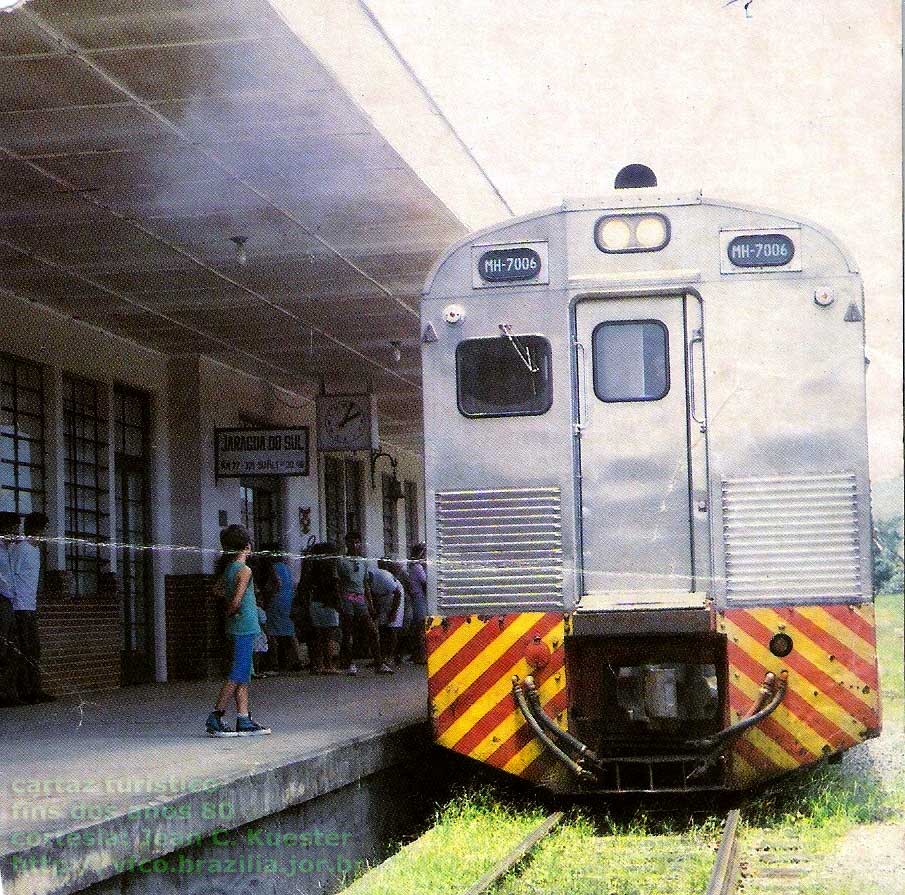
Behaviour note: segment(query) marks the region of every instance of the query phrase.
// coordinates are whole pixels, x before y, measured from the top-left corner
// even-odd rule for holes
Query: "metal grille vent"
[[[512,606],[526,604],[536,607],[561,606],[563,581],[560,488],[535,488],[443,492],[436,494],[438,604],[441,609],[484,608],[502,608],[505,612]]]
[[[857,488],[854,474],[836,474],[727,479],[722,482],[723,525],[726,556],[727,600],[740,600],[763,597],[830,599],[859,598],[863,592],[857,507]]]

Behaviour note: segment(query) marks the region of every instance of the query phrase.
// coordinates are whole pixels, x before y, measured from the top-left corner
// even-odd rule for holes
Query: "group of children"
[[[254,672],[254,649],[274,647],[281,670],[300,668],[296,632],[307,641],[311,674],[358,674],[354,659],[363,633],[376,674],[394,674],[393,662],[408,653],[412,662],[424,664],[423,626],[427,613],[425,555],[424,544],[415,545],[408,566],[382,559],[375,565],[363,557],[360,535],[351,531],[346,539],[346,554],[340,555],[335,545],[324,543],[312,545],[303,561],[300,582],[293,598],[292,571],[285,559],[269,551],[253,558],[254,572],[249,564],[252,553],[251,534],[241,525],[231,525],[220,532],[222,551],[215,573],[223,579],[226,604],[227,630],[232,643],[232,668],[206,724],[207,734],[216,737],[265,735],[272,732],[252,719],[248,705],[248,687]],[[235,703],[237,718],[234,729],[223,720],[231,702]],[[267,614],[257,603],[264,602]]]
[[[363,557],[361,538],[353,531],[346,537],[346,554],[341,556],[336,546],[328,543],[315,545],[304,560],[297,598],[301,628],[306,631],[313,674],[357,674],[353,651],[357,634],[363,634],[377,674],[394,674],[393,662],[406,653],[414,663],[424,664],[422,631],[426,612],[426,578],[423,543],[412,549],[412,559],[406,566],[383,558],[375,564]]]

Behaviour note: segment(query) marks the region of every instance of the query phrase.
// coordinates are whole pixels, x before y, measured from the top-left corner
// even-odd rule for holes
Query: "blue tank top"
[[[248,635],[249,634],[256,635],[261,633],[253,581],[250,579],[241,601],[239,611],[234,615],[227,618],[226,625],[227,633],[232,636]],[[244,563],[237,561],[233,561],[224,572],[224,583],[227,605],[230,602],[235,591],[236,581],[239,570],[246,567]]]

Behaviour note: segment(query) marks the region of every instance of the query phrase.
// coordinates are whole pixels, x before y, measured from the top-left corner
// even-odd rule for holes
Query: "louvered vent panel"
[[[828,598],[833,599],[856,598],[862,595],[862,576],[857,508],[857,488],[854,474],[836,474],[759,478],[725,479],[722,484],[723,521],[726,557],[727,598],[739,600],[762,597]]]
[[[559,488],[533,488],[471,491],[440,492],[436,495],[438,604],[441,609],[483,608],[507,610],[510,605],[561,606],[563,578],[560,492]]]

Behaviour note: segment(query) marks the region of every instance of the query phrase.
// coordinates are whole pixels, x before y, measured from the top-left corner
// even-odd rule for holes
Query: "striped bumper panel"
[[[429,702],[436,741],[447,748],[538,783],[552,772],[551,764],[555,763],[534,736],[514,702],[512,695],[512,676],[533,674],[546,712],[565,727],[566,691],[563,638],[565,629],[561,613],[519,613],[492,617],[464,616],[431,619],[427,630]],[[543,669],[534,672],[525,657],[526,650],[537,638],[549,648],[550,658]]]
[[[719,629],[727,635],[730,710],[733,722],[746,713],[757,695],[765,673],[788,670],[789,687],[784,701],[772,715],[744,734],[733,746],[729,774],[731,786],[745,787],[755,780],[783,773],[854,745],[875,734],[880,726],[880,713],[873,605],[837,605],[733,609],[719,615]],[[792,637],[792,652],[781,659],[769,651],[769,640],[779,631]]]

